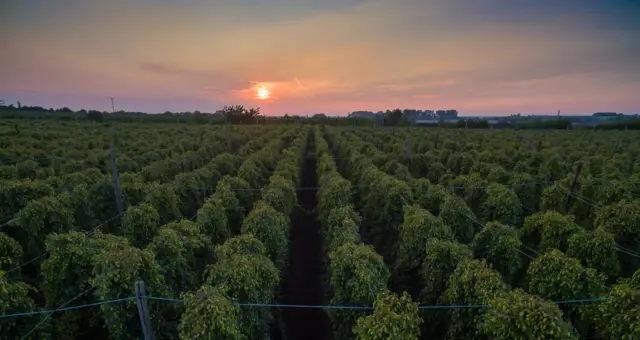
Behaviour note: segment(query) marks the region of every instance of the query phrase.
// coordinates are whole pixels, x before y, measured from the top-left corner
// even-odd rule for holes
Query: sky
[[[640,114],[640,1],[592,0],[279,0],[0,0],[0,98],[8,103],[57,107],[111,109],[110,96],[118,109],[147,112],[192,111],[213,112],[228,104],[259,108],[268,115],[325,113],[343,115],[354,110],[376,111],[397,108],[434,109],[457,109],[461,115],[556,114],[589,114],[600,111]],[[269,90],[269,98],[260,100],[256,94],[259,87]]]

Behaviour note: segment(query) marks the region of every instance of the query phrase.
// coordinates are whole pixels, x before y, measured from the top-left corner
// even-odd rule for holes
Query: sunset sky
[[[566,114],[591,113],[598,111],[640,113],[640,1],[592,0],[257,0],[103,0],[0,0],[0,100],[53,107],[110,109],[109,97],[115,97],[116,109],[151,112],[199,110],[211,112],[231,103],[260,108],[268,114],[311,113],[344,114],[357,110],[381,110],[397,108],[456,109],[463,115],[547,114],[559,110]],[[265,100],[256,97],[258,87],[267,88],[271,97]]]

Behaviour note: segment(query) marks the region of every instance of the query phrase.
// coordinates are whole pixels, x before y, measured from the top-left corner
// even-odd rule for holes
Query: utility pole
[[[143,334],[144,340],[153,340],[154,336],[153,331],[151,325],[149,311],[146,296],[145,282],[141,280],[135,282],[134,288],[135,290],[136,304],[140,320],[142,330]]]
[[[112,112],[115,113],[114,99],[112,96],[110,99],[112,108]]]

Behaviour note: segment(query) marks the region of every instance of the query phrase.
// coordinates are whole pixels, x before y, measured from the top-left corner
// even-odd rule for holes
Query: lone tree
[[[250,124],[256,122],[260,114],[260,108],[253,108],[247,109],[240,105],[236,105],[234,106],[224,106],[222,111],[222,115],[226,118],[229,123],[234,124]]]

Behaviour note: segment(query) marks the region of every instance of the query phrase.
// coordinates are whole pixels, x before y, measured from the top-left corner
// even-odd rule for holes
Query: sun
[[[257,98],[262,99],[262,100],[270,98],[270,93],[269,89],[263,86],[258,88],[257,88],[256,92]]]

